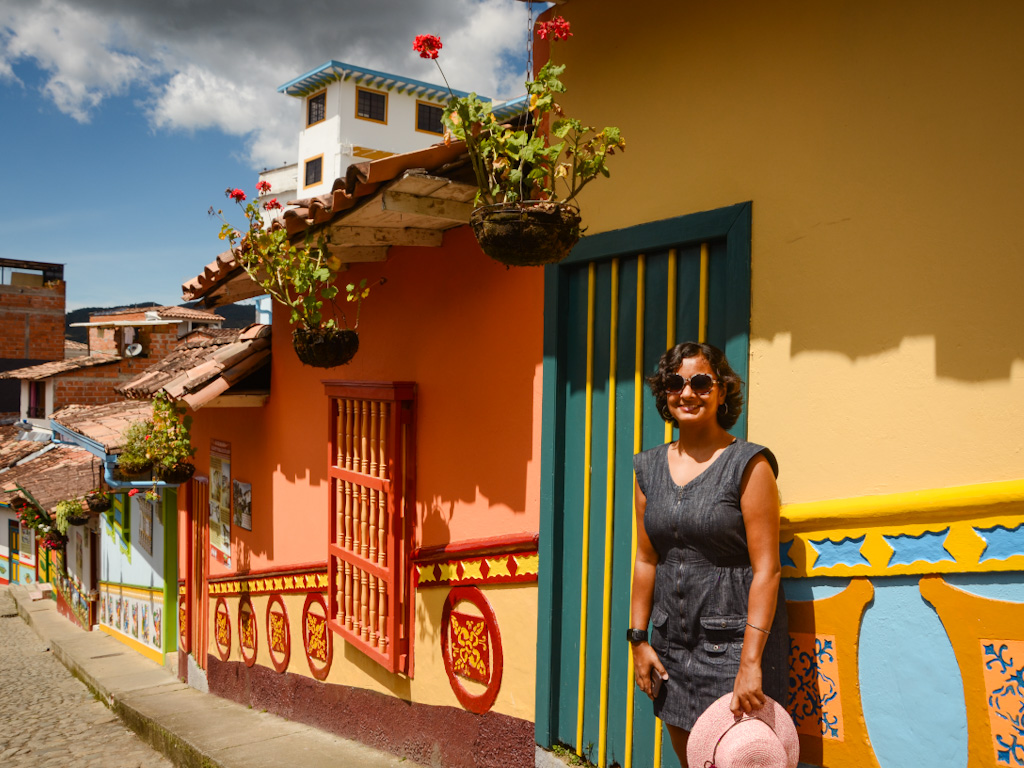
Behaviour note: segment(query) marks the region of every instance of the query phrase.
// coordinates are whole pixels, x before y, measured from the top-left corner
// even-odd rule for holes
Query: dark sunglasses
[[[701,395],[709,393],[717,382],[711,375],[700,373],[687,378],[677,374],[670,374],[664,377],[664,384],[667,391],[673,393],[683,391],[688,381],[692,392]]]

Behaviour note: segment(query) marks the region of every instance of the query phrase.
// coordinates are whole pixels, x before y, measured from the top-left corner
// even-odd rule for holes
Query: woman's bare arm
[[[658,563],[658,557],[646,533],[644,522],[646,507],[646,497],[636,483],[635,488],[635,501],[637,536],[637,548],[631,596],[630,627],[637,629],[646,629],[649,623],[652,606],[656,567]],[[652,667],[663,679],[667,679],[667,673],[650,644],[646,642],[633,644],[633,659],[636,684],[651,698],[651,673]]]
[[[734,693],[730,708],[735,713],[750,712],[763,706],[766,700],[762,688],[761,660],[775,613],[781,573],[779,546],[780,507],[778,490],[770,464],[763,455],[757,455],[746,468],[741,486],[741,505],[753,575],[748,597],[748,614],[744,637],[740,669],[734,684]]]

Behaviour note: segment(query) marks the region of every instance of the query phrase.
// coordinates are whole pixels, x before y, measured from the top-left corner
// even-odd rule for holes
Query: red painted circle
[[[441,635],[442,655],[445,667],[452,689],[459,701],[467,710],[479,714],[487,712],[493,705],[500,688],[503,669],[503,659],[500,634],[495,615],[489,603],[479,589],[471,586],[453,587],[449,592],[444,605],[442,615]],[[464,601],[470,602],[479,610],[487,628],[490,650],[490,676],[483,694],[475,695],[465,688],[455,674],[450,641],[451,628],[450,624],[452,611],[458,603]]]
[[[310,593],[305,601],[302,618],[303,640],[304,649],[311,672],[316,679],[321,681],[325,680],[329,673],[333,657],[333,634],[327,625],[328,610],[323,596],[317,593]],[[326,647],[324,654],[326,658],[315,657],[311,651],[311,640],[317,641],[321,638]],[[310,616],[316,617],[318,625],[322,621],[322,626],[319,631],[318,638],[312,638],[310,631]],[[315,611],[310,611],[314,604],[320,608]]]
[[[214,633],[215,646],[222,661],[228,661],[230,657],[231,647],[231,629],[230,614],[223,596],[217,599],[215,610]],[[218,622],[217,617],[224,615],[223,625],[226,635],[223,643],[218,631]]]
[[[250,599],[248,595],[240,597],[238,611],[238,636],[240,653],[245,664],[249,667],[253,667],[257,659],[258,645],[258,624],[254,610]],[[243,643],[243,617],[248,614],[252,632],[252,648],[247,648]]]
[[[284,673],[287,669],[290,658],[290,630],[287,612],[283,600],[279,594],[270,595],[267,607],[266,624],[268,650],[275,670],[280,673]],[[274,647],[274,637],[271,622],[271,617],[276,605],[278,611],[283,617],[283,652],[276,651]]]

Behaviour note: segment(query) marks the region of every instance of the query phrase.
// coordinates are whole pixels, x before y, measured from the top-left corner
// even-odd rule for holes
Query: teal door
[[[747,204],[656,222],[584,238],[565,262],[547,268],[545,288],[545,336],[536,739],[541,746],[563,743],[598,766],[668,766],[679,765],[645,695],[634,695],[629,647],[624,637],[628,625],[634,539],[632,455],[673,438],[643,382],[665,349],[683,340],[705,340],[725,350],[734,369],[746,380],[749,354],[751,205]],[[731,431],[745,437],[745,414]]]

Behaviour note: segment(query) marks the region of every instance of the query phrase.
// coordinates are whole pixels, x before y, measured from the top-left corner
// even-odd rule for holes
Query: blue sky
[[[221,250],[217,223],[206,214],[210,205],[222,206],[226,186],[253,187],[260,169],[294,161],[298,121],[293,99],[275,92],[277,86],[331,58],[437,82],[433,62],[419,60],[410,48],[414,34],[439,34],[445,43],[441,61],[453,86],[506,98],[522,91],[527,4],[508,0],[421,0],[370,5],[358,0],[332,0],[330,24],[317,12],[297,14],[280,2],[214,3],[184,0],[171,6],[120,0],[5,0],[0,11],[0,140],[5,150],[0,178],[0,256],[66,264],[67,309],[139,302],[181,303],[180,284],[199,273]]]

